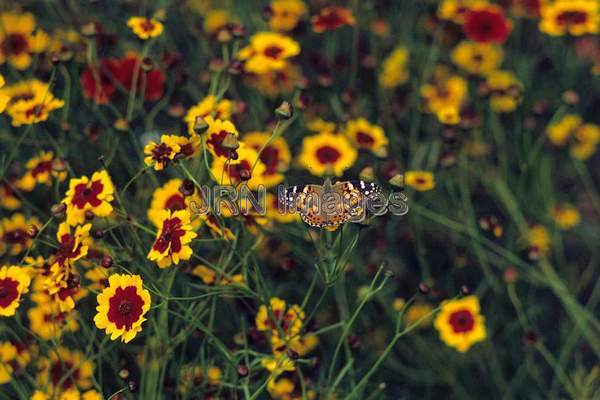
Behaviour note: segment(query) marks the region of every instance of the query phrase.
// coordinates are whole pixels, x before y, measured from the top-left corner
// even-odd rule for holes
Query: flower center
[[[582,24],[587,21],[587,14],[583,12],[579,11],[566,11],[561,13],[557,16],[556,20],[559,25],[573,25]]]
[[[275,59],[279,58],[282,52],[283,54],[283,49],[277,46],[273,45],[268,47],[264,50],[264,55],[270,58]]]
[[[25,52],[28,47],[28,43],[27,39],[24,35],[20,34],[9,34],[2,45],[2,47],[5,53],[8,54],[18,55]]]
[[[132,305],[130,301],[124,299],[124,300],[121,301],[118,307],[118,309],[119,313],[123,316],[126,316],[130,314],[132,310]]]
[[[318,159],[321,164],[333,164],[341,157],[341,153],[335,148],[328,145],[326,145],[321,147],[317,150],[316,155]]]
[[[368,134],[364,132],[359,131],[356,135],[356,139],[359,144],[367,147],[371,147],[374,143],[375,142],[373,138]]]
[[[462,310],[454,312],[450,316],[449,321],[455,333],[464,333],[468,332],[472,330],[475,322],[472,313],[468,310]]]

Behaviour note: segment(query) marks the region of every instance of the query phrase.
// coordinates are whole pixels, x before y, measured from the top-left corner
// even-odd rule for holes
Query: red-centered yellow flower
[[[228,159],[221,157],[214,158],[211,168],[211,175],[219,184],[236,186],[241,183],[245,183],[250,190],[256,190],[261,185],[265,184],[263,177],[266,171],[266,167],[259,157],[257,151],[241,142],[239,147],[236,152],[237,159]]]
[[[11,316],[15,314],[21,300],[22,295],[28,292],[31,280],[29,275],[25,269],[17,266],[4,266],[0,268],[0,316]]]
[[[461,299],[444,301],[441,305],[441,309],[435,319],[434,324],[440,335],[441,340],[449,346],[454,348],[460,352],[466,352],[475,343],[482,341],[486,338],[485,318],[480,313],[480,308],[479,299],[475,296],[468,296]]]
[[[19,70],[23,70],[29,67],[32,61],[32,55],[44,51],[48,44],[49,40],[47,35],[41,30],[36,30],[36,23],[35,18],[31,13],[20,14],[8,12],[0,14],[0,64],[9,63],[15,68]]]
[[[7,383],[12,379],[13,367],[12,363],[16,360],[17,356],[17,348],[11,343],[7,341],[2,341],[4,342],[0,342],[0,385]]]
[[[111,340],[115,340],[120,337],[122,342],[127,343],[131,341],[142,329],[142,323],[146,320],[145,315],[150,308],[151,300],[149,292],[143,288],[143,282],[139,275],[126,275],[114,274],[109,277],[109,286],[102,291],[97,297],[98,306],[96,307],[97,313],[93,320],[99,329],[104,329],[107,335],[111,335]]]
[[[337,133],[337,127],[336,123],[332,122],[326,121],[320,118],[316,118],[311,120],[307,123],[307,129],[313,132],[324,132]]]
[[[212,155],[218,158],[226,158],[224,159],[235,157],[236,152],[230,145],[228,148],[228,142],[236,142],[239,135],[236,127],[231,121],[216,119],[208,115],[204,120],[208,126],[205,138],[206,147]]]
[[[61,346],[49,352],[47,357],[41,357],[38,364],[39,368],[39,372],[37,376],[37,382],[50,396],[59,396],[64,392],[68,390],[83,390],[91,388],[94,369],[94,364],[90,360],[86,359],[84,353],[78,350],[71,350],[64,346]]]
[[[258,152],[262,149],[259,155],[259,158],[266,168],[262,176],[263,184],[268,188],[276,185],[282,182],[284,178],[283,173],[288,170],[291,160],[291,154],[287,143],[283,137],[278,137],[272,140],[270,134],[265,132],[249,132],[243,138],[244,144],[252,148]]]
[[[282,207],[282,210],[286,210],[286,212],[279,212],[279,200],[277,194],[267,193],[266,200],[266,215],[268,219],[273,220],[280,223],[289,223],[293,222],[300,221],[300,217],[299,213],[295,212],[293,213],[289,212],[289,209]]]
[[[206,214],[205,222],[208,227],[213,234],[226,240],[230,241],[236,238],[232,231],[218,220],[213,213]]]
[[[552,210],[551,215],[556,224],[563,230],[567,230],[572,228],[579,224],[580,220],[580,216],[579,211],[573,205],[566,203],[555,205]]]
[[[398,46],[387,56],[383,62],[383,67],[379,75],[379,83],[381,87],[388,89],[393,89],[408,81],[409,77],[408,63],[409,59],[409,53],[406,47]]]
[[[41,227],[39,220],[35,217],[33,217],[26,219],[24,215],[20,213],[15,213],[12,217],[0,219],[0,255],[6,252],[11,255],[17,255],[29,248],[33,243],[32,239],[28,236],[27,231],[31,226]]]
[[[154,18],[150,18],[135,16],[137,17],[132,17],[127,21],[127,26],[132,29],[133,33],[140,39],[145,40],[156,37],[162,34],[164,28],[162,23]]]
[[[523,87],[521,83],[513,73],[509,71],[504,71],[498,70],[492,72],[487,76],[486,83],[486,88],[489,92],[490,101],[490,105],[493,110],[500,113],[505,113],[514,111],[522,99]]]
[[[316,135],[308,136],[303,139],[301,153],[298,160],[300,165],[316,176],[332,175],[339,176],[343,175],[344,171],[353,166],[357,158],[357,152],[352,146],[345,136],[326,132],[322,132]]]
[[[467,97],[467,81],[463,78],[457,75],[450,73],[446,67],[442,66],[438,66],[434,72],[432,81],[422,86],[420,90],[427,111],[436,114],[439,121],[445,124],[457,124],[460,120],[460,110]]]
[[[81,226],[77,226],[73,233],[68,223],[64,222],[59,225],[57,233],[57,238],[59,246],[54,257],[55,260],[50,269],[50,279],[53,281],[60,281],[67,280],[73,272],[73,266],[76,261],[84,257],[88,254],[88,250],[92,240],[89,235],[92,225],[88,224]],[[49,294],[54,294],[51,290]]]
[[[422,171],[417,170],[413,171],[407,171],[404,175],[404,183],[408,186],[413,188],[418,191],[427,191],[433,189],[435,186],[435,181],[433,173],[426,171]]]
[[[16,190],[18,189],[18,181],[16,177],[7,177],[4,181],[0,182],[0,207],[10,210],[14,210],[20,208],[22,204],[21,200],[17,196]]]
[[[27,170],[23,177],[20,180],[18,184],[21,190],[32,191],[36,184],[43,184],[49,186],[52,184],[52,177],[55,177],[60,183],[66,179],[67,173],[65,169],[65,162],[59,158],[56,157],[52,151],[41,151],[39,155],[30,159],[25,166]]]
[[[587,159],[596,152],[597,146],[600,141],[600,126],[590,123],[584,123],[580,116],[573,114],[567,114],[558,121],[548,126],[546,132],[551,143],[558,147],[562,147],[568,144],[570,145],[570,154],[574,157],[583,160]]]
[[[269,6],[271,12],[271,16],[269,20],[269,26],[273,31],[287,32],[292,31],[297,25],[300,20],[307,12],[306,4],[301,0],[272,0]]]
[[[153,194],[151,205],[147,212],[148,219],[158,228],[162,225],[161,212],[164,210],[176,211],[189,209],[188,210],[194,211],[190,206],[191,201],[195,202],[195,206],[199,209],[203,204],[201,199],[196,190],[192,196],[184,196],[179,190],[183,182],[181,179],[171,179],[162,186],[156,189]],[[197,219],[192,222],[192,226],[196,226],[196,221],[200,222],[200,219]]]
[[[247,85],[255,88],[263,94],[271,98],[274,98],[286,95],[291,94],[303,78],[302,71],[300,67],[290,62],[286,62],[283,68],[279,70],[270,71],[259,75],[247,74],[244,81]]]
[[[466,13],[469,9],[487,4],[487,0],[443,0],[438,9],[437,15],[441,19],[446,20],[450,20],[458,24],[462,24]]]
[[[347,121],[344,131],[345,134],[357,148],[369,150],[379,157],[385,157],[387,154],[387,150],[388,140],[381,126],[370,124],[364,117]]]
[[[197,134],[193,134],[188,137],[173,135],[172,138],[173,142],[179,145],[179,151],[175,155],[176,159],[180,158],[187,159],[193,158],[199,154],[200,146],[200,136]]]
[[[47,341],[61,338],[63,333],[76,332],[79,330],[78,315],[77,311],[73,310],[66,312],[60,311],[59,306],[51,300],[47,301],[39,302],[37,306],[28,309],[27,314],[30,324],[30,330],[43,340]],[[48,300],[48,296],[35,294],[32,299],[43,297]]]
[[[284,68],[286,64],[286,60],[299,54],[300,52],[300,45],[294,40],[286,36],[272,32],[259,32],[250,37],[250,44],[239,51],[238,57],[245,62],[244,66],[245,72],[260,74],[275,70],[280,70]]]
[[[4,112],[8,103],[10,99],[10,97],[0,91],[0,113]],[[5,81],[4,77],[0,74],[0,89],[5,86]]]
[[[190,220],[190,213],[187,209],[178,211],[162,210],[160,216],[161,222],[161,228],[157,233],[156,239],[147,256],[149,260],[155,261],[160,268],[164,268],[168,267],[173,263],[177,265],[182,260],[187,260],[191,258],[193,251],[189,245],[197,235],[193,230]]]
[[[54,97],[51,93],[47,92],[46,93],[38,92],[34,98],[25,100],[18,100],[8,108],[7,113],[12,119],[12,126],[16,127],[24,125],[29,125],[43,122],[47,120],[51,112],[64,106],[64,101]]]
[[[541,18],[539,24],[540,31],[552,36],[559,36],[567,34],[575,36],[580,36],[586,34],[595,34],[599,32],[600,28],[600,9],[597,1],[591,0],[558,0],[551,2],[543,2],[541,9]]]
[[[90,212],[97,217],[108,217],[112,212],[113,208],[111,204],[114,196],[114,187],[111,179],[107,171],[97,171],[89,178],[86,176],[70,180],[69,187],[63,202],[67,207],[67,216],[66,220],[69,225],[73,226],[84,223],[86,219],[86,213]]]
[[[144,147],[144,153],[146,156],[144,160],[146,165],[151,166],[157,171],[163,170],[165,168],[170,164],[181,151],[179,141],[175,135],[162,135],[160,143],[152,141]]]
[[[523,240],[529,248],[529,257],[533,259],[537,259],[546,255],[550,252],[552,240],[550,234],[546,228],[543,225],[537,224],[530,227]]]
[[[269,300],[269,306],[261,305],[255,318],[256,328],[260,331],[267,331],[281,339],[289,339],[299,334],[302,328],[305,315],[303,310],[297,305],[287,307],[286,302],[280,298],[274,297]]]
[[[36,390],[33,394],[30,400],[101,400],[103,399],[100,393],[93,389],[84,392],[80,392],[77,388],[69,388],[71,389],[61,390],[54,394],[48,394],[53,392],[49,391],[51,392]]]
[[[313,31],[317,33],[322,33],[328,30],[335,30],[344,26],[355,26],[355,19],[352,13],[352,10],[348,8],[333,6],[321,8],[318,15],[313,16],[311,19]]]
[[[198,103],[189,109],[184,119],[188,127],[188,133],[191,135],[195,133],[195,127],[198,118],[204,118],[211,116],[217,120],[227,120],[231,118],[233,107],[233,102],[226,99],[221,100],[217,102],[216,96],[212,95],[208,95]]]
[[[452,52],[451,56],[453,63],[463,70],[472,75],[485,76],[496,70],[501,64],[503,60],[503,51],[501,46],[494,44],[473,42],[466,40],[459,43]]]
[[[277,377],[283,373],[288,372],[295,371],[295,364],[293,360],[289,358],[289,357],[285,352],[276,357],[266,357],[261,360],[261,365],[271,373],[273,377]]]
[[[9,85],[0,88],[0,95],[9,97],[8,107],[19,100],[25,100],[33,98],[38,93],[45,93],[49,92],[49,86],[48,84],[37,79],[33,79],[29,80],[25,80]]]

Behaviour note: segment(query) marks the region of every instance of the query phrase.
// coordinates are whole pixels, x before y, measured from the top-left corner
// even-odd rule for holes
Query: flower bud
[[[119,371],[119,377],[124,380],[128,378],[130,374],[128,370],[124,368]]]
[[[51,213],[53,217],[59,220],[61,220],[65,218],[66,214],[66,205],[63,203],[58,203],[60,204],[56,204],[51,207]]]
[[[101,264],[102,267],[107,269],[111,267],[112,267],[114,261],[112,257],[112,256],[109,255],[107,254],[102,257]]]
[[[195,187],[193,182],[192,181],[188,179],[184,179],[182,183],[179,188],[179,191],[182,195],[186,197],[191,196],[194,194]]]
[[[31,225],[27,230],[26,232],[28,237],[32,239],[33,239],[38,235],[39,231],[38,227],[35,225]]]
[[[130,392],[135,392],[137,391],[138,385],[135,381],[131,380],[130,380],[127,385]]]
[[[397,174],[393,176],[392,177],[388,182],[393,186],[400,187],[400,188],[404,187],[404,176],[401,174]]]
[[[279,107],[274,111],[276,115],[279,119],[284,120],[290,119],[293,115],[293,106],[287,101],[283,101]]]
[[[193,128],[195,133],[199,134],[203,134],[209,127],[209,126],[205,119],[200,116],[199,116],[195,118],[195,119]]]
[[[249,371],[248,367],[244,364],[239,364],[237,367],[237,372],[240,377],[245,377],[248,375]]]
[[[86,220],[88,221],[92,221],[94,219],[95,215],[91,210],[86,210],[84,214]]]
[[[418,284],[418,289],[421,294],[426,295],[430,293],[431,291],[431,289],[426,283],[422,282]]]
[[[460,293],[465,296],[470,294],[471,293],[470,288],[466,285],[462,285],[460,289]]]

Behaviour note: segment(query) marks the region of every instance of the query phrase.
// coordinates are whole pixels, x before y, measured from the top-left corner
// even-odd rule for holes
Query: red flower
[[[153,68],[146,72],[141,70],[141,63],[136,55],[129,55],[120,61],[118,77],[119,82],[129,91],[132,89],[136,64],[138,67],[137,91],[139,92],[145,88],[144,96],[145,100],[154,101],[159,99],[162,95],[164,91],[165,76],[162,71],[156,68]]]
[[[505,18],[504,11],[499,6],[484,6],[468,10],[466,14],[463,26],[463,30],[467,37],[473,41],[485,43],[503,43],[508,37],[512,29],[512,24],[509,20]]]
[[[105,59],[100,62],[100,66],[94,70],[91,66],[87,66],[80,77],[80,81],[83,88],[83,92],[85,97],[99,104],[106,104],[117,88],[117,77],[119,70],[119,62],[115,59]]]

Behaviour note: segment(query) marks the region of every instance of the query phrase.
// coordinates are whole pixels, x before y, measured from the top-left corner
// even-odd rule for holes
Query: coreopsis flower
[[[381,87],[388,89],[394,88],[408,81],[409,77],[408,63],[409,59],[409,53],[407,48],[402,46],[398,46],[383,60],[383,67],[379,75],[379,83]]]
[[[566,230],[570,229],[579,224],[580,220],[580,214],[576,207],[575,208],[572,204],[565,203],[561,204],[558,204],[553,207],[551,211],[551,215],[556,224],[562,229]]]
[[[260,331],[266,331],[281,339],[288,339],[299,334],[303,326],[303,321],[305,316],[303,310],[297,305],[292,305],[288,307],[285,301],[276,297],[272,297],[269,302],[269,305],[261,305],[255,318],[255,322],[256,328]]]
[[[479,299],[474,296],[467,296],[461,299],[444,301],[441,305],[441,309],[435,318],[434,325],[440,335],[440,339],[449,346],[454,348],[458,351],[463,353],[469,350],[473,344],[483,341],[486,337],[485,318],[480,312],[480,308]]]
[[[548,126],[546,130],[546,133],[551,143],[558,147],[570,145],[570,154],[574,157],[583,160],[588,158],[595,153],[598,143],[600,143],[600,126],[590,123],[585,123],[580,116],[573,114],[567,114],[558,121]]]
[[[31,280],[27,270],[18,266],[4,266],[0,268],[0,316],[11,316],[15,314],[22,298],[22,295],[28,292]]]
[[[320,132],[324,132],[337,133],[337,124],[333,122],[326,121],[320,118],[315,118],[308,121],[307,125],[307,129],[313,132],[319,133]]]
[[[0,113],[4,112],[8,103],[10,99],[10,97],[3,93],[2,94],[1,88],[5,86],[5,81],[4,77],[0,74]]]
[[[22,213],[14,213],[11,217],[0,219],[0,255],[6,252],[11,255],[17,255],[31,247],[33,241],[27,234],[28,229],[32,226],[41,226],[39,221],[36,217],[26,218]]]
[[[492,72],[487,76],[485,84],[485,89],[489,94],[490,105],[493,110],[500,113],[505,113],[514,111],[522,99],[523,87],[521,83],[513,73],[509,71],[498,70]]]
[[[49,186],[52,184],[52,178],[54,177],[59,183],[66,179],[67,173],[65,169],[65,161],[55,156],[52,151],[42,151],[36,156],[30,159],[25,166],[27,170],[23,177],[19,180],[18,185],[20,189],[27,191],[32,191],[36,184],[43,184]]]
[[[190,213],[188,209],[175,211],[163,210],[160,215],[161,223],[161,228],[157,233],[155,241],[147,256],[149,260],[155,261],[160,268],[164,268],[168,267],[173,263],[177,265],[182,260],[187,260],[191,258],[193,251],[189,245],[197,235],[193,230],[190,220]]]
[[[317,398],[316,392],[312,389],[303,389],[300,383],[286,377],[282,377],[278,379],[271,379],[268,381],[267,388],[269,394],[273,399],[280,400],[294,400],[302,397],[303,390],[305,390],[307,400],[313,400]]]
[[[302,144],[302,149],[298,159],[300,165],[316,176],[332,175],[339,176],[343,175],[344,171],[352,167],[357,159],[357,152],[345,136],[328,132],[321,132],[320,134],[304,137]]]
[[[137,16],[131,18],[127,21],[127,25],[133,32],[137,37],[143,40],[156,37],[162,34],[164,28],[161,22],[154,18],[149,18]]]
[[[181,145],[180,147],[178,136],[165,134],[161,136],[161,141],[158,143],[152,141],[144,147],[144,153],[146,156],[144,160],[146,165],[151,166],[157,171],[163,170],[165,168],[170,164],[181,151]]]
[[[181,179],[171,179],[162,186],[156,189],[153,193],[150,207],[147,212],[148,219],[158,228],[162,225],[162,211],[165,210],[175,211],[188,209],[193,212],[194,210],[190,203],[194,202],[198,210],[203,205],[203,202],[196,190],[192,196],[184,196],[179,189],[183,182]],[[191,222],[194,227],[197,220],[199,223],[201,219],[197,219]]]
[[[236,151],[236,157],[227,159],[222,157],[215,157],[211,166],[211,175],[219,184],[236,186],[241,183],[245,183],[250,190],[255,190],[261,185],[265,184],[263,177],[266,171],[266,166],[261,160],[257,151],[244,143],[240,143],[240,147]]]
[[[209,95],[188,110],[184,119],[188,127],[188,133],[191,135],[196,133],[195,129],[197,118],[205,118],[212,116],[214,121],[219,120],[227,120],[231,117],[233,108],[233,102],[227,99],[217,100],[216,96],[212,95]]]
[[[101,266],[97,266],[87,270],[84,274],[84,276],[88,282],[86,287],[93,291],[101,291],[109,285],[108,280],[108,274],[107,269]]]
[[[227,142],[232,140],[237,141],[239,134],[234,124],[228,120],[215,119],[210,116],[204,117],[204,120],[208,126],[206,133],[205,141],[206,147],[211,154],[217,158],[231,158],[235,157],[236,151],[233,147],[227,146]]]
[[[273,377],[277,377],[285,372],[295,371],[295,362],[285,353],[283,353],[278,356],[274,357],[266,357],[261,360],[261,365],[270,372]]]
[[[245,145],[250,147],[257,151],[263,150],[259,155],[260,161],[265,165],[265,170],[261,177],[266,188],[272,187],[282,182],[284,178],[283,174],[289,167],[291,160],[291,155],[288,144],[283,137],[277,137],[269,142],[271,135],[265,132],[249,132],[244,136],[243,141]]]
[[[42,340],[47,341],[61,338],[64,333],[75,332],[79,331],[78,315],[77,311],[73,310],[65,312],[61,311],[56,303],[51,300],[39,303],[35,306],[28,309],[27,314],[30,325],[30,330]],[[33,299],[38,296],[32,296]],[[46,298],[49,296],[41,296]]]
[[[413,188],[418,191],[427,191],[433,189],[435,186],[435,181],[433,173],[426,171],[422,171],[417,170],[413,171],[407,171],[404,175],[404,183],[408,186]]]
[[[101,400],[103,399],[100,393],[93,389],[81,392],[76,388],[72,388],[74,387],[64,390],[60,390],[59,392],[52,394],[52,391],[46,391],[36,390],[33,394],[30,400],[97,400]]]
[[[112,212],[113,208],[111,204],[114,197],[114,187],[111,179],[107,171],[103,170],[94,172],[91,178],[84,176],[70,180],[69,187],[63,202],[67,207],[66,211],[67,215],[66,220],[69,225],[73,226],[84,223],[87,214],[91,213],[91,215],[98,217],[108,217]]]
[[[11,122],[12,126],[16,127],[24,125],[29,125],[43,122],[47,120],[51,112],[64,106],[64,101],[55,97],[48,91],[39,91],[35,93],[33,98],[25,99],[21,99],[16,101],[7,108],[7,113],[11,118]]]
[[[120,63],[117,59],[101,59],[97,66],[93,65],[88,65],[81,74],[80,79],[80,83],[82,87],[84,97],[92,100],[98,104],[107,104],[116,91],[119,84],[118,79],[120,72]]]
[[[23,70],[29,67],[35,54],[43,52],[48,44],[48,36],[42,30],[36,29],[36,24],[35,17],[29,13],[20,14],[8,12],[0,14],[0,64],[8,63],[18,70]]]
[[[0,344],[0,385],[10,382],[12,378],[12,374],[14,370],[12,365],[17,356],[17,348],[11,342],[7,341],[2,341]]]
[[[348,8],[333,6],[329,6],[320,9],[319,13],[311,18],[313,31],[317,33],[322,33],[328,30],[334,30],[344,26],[354,26],[356,22],[352,11]]]
[[[229,241],[234,240],[235,236],[231,230],[227,227],[220,223],[213,213],[208,213],[204,221],[206,225],[214,235]]]
[[[404,318],[406,325],[410,326],[417,323],[422,319],[418,326],[420,329],[426,328],[430,326],[432,322],[432,317],[427,318],[428,315],[432,314],[433,308],[430,304],[425,303],[421,302],[416,302],[411,305],[406,311]]]
[[[247,85],[255,88],[261,93],[271,98],[274,98],[287,95],[293,92],[297,85],[302,80],[303,76],[300,66],[287,62],[281,69],[267,72],[257,75],[251,74],[247,74],[244,81]]]
[[[452,61],[461,69],[472,75],[485,76],[494,71],[500,66],[503,60],[503,52],[501,47],[495,44],[471,42],[466,40],[459,43],[454,49],[451,54]]]
[[[507,39],[512,29],[512,22],[506,18],[503,9],[496,5],[484,5],[470,8],[464,16],[463,30],[466,36],[472,41],[484,43],[504,43]]]
[[[89,247],[91,240],[89,234],[92,224],[78,225],[73,231],[67,222],[64,222],[59,225],[56,236],[59,245],[54,257],[55,262],[51,267],[51,274],[62,275],[68,275],[71,271],[73,264],[78,260],[84,257],[88,254]],[[66,270],[66,273],[62,272]]]
[[[544,256],[548,254],[551,248],[551,244],[552,240],[550,235],[547,229],[543,225],[537,224],[530,227],[522,239],[529,248],[529,257],[532,259],[537,259]]]
[[[207,11],[204,16],[203,29],[205,33],[212,37],[218,37],[220,32],[227,30],[227,26],[234,21],[233,17],[229,11],[225,9],[213,9]]]
[[[470,8],[485,5],[487,4],[487,0],[443,0],[439,6],[437,13],[438,18],[444,20],[448,20],[452,21],[457,24],[461,24],[464,22],[465,14]]]
[[[39,371],[37,377],[37,381],[40,386],[45,388],[46,392],[53,398],[69,390],[83,390],[90,389],[92,385],[92,378],[94,370],[94,366],[93,362],[87,359],[84,353],[78,350],[71,350],[64,346],[59,346],[48,353],[47,357],[41,357],[38,363]]]
[[[175,143],[179,145],[179,151],[175,154],[175,158],[189,159],[194,157],[198,155],[200,150],[200,135],[194,134],[187,137],[174,135],[173,140]]]
[[[19,182],[16,177],[7,177],[4,181],[0,182],[0,207],[10,210],[14,210],[20,208],[23,202],[17,196],[17,191]]]
[[[259,32],[250,37],[250,44],[239,51],[238,57],[245,62],[244,67],[245,71],[251,73],[260,74],[275,70],[280,70],[284,68],[288,59],[297,55],[300,53],[300,45],[294,40],[286,36],[273,32]]]
[[[600,28],[600,9],[597,1],[581,0],[558,0],[551,2],[544,2],[541,7],[541,18],[539,24],[540,31],[552,36],[561,36],[567,34],[575,36],[580,36],[586,34],[595,34],[599,32]]]
[[[438,66],[435,70],[431,82],[426,84],[421,87],[420,92],[425,104],[425,107],[428,112],[434,113],[440,122],[447,124],[457,124],[460,120],[460,110],[467,97],[467,81],[463,78],[457,75],[450,73],[446,67],[442,66]]]
[[[299,21],[307,12],[306,4],[301,0],[272,0],[269,5],[270,14],[269,23],[271,30],[283,32],[288,32],[293,30],[297,26]]]
[[[111,340],[115,340],[120,337],[122,342],[127,343],[131,341],[138,333],[142,331],[142,323],[146,320],[145,315],[150,308],[151,302],[151,298],[149,292],[143,288],[142,278],[138,275],[113,274],[108,278],[109,286],[102,291],[97,297],[98,306],[96,307],[97,313],[94,318],[94,322],[99,329],[104,329],[107,335],[110,335]]]
[[[371,124],[364,118],[358,118],[347,122],[344,129],[344,133],[357,148],[369,150],[378,156],[383,157],[387,156],[387,150],[388,140],[384,133],[383,128],[377,125]]]

